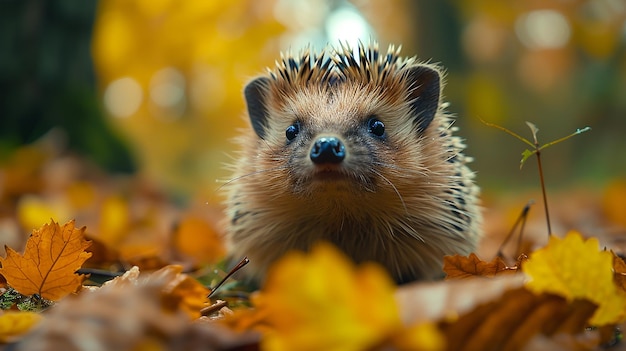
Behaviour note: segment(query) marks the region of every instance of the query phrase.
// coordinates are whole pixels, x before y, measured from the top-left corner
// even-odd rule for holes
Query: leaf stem
[[[551,228],[551,224],[549,214],[547,198],[545,185],[540,154],[540,150],[537,146],[536,153],[536,155],[538,163],[538,168],[540,179],[541,186],[544,205],[545,212],[548,231],[548,236],[551,236],[552,231]]]

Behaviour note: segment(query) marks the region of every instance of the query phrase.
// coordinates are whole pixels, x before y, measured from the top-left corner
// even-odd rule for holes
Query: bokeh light
[[[131,116],[136,113],[143,101],[143,90],[136,80],[130,77],[123,77],[111,82],[106,88],[103,96],[104,104],[107,110],[112,116],[121,118]]]

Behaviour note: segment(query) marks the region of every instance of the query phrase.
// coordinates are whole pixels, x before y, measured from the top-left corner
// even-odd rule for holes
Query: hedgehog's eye
[[[368,127],[368,132],[373,134],[376,136],[380,137],[384,136],[385,131],[385,127],[383,122],[378,119],[374,117],[372,117],[367,121]]]
[[[289,126],[286,130],[286,137],[288,140],[289,141],[293,140],[298,134],[300,130],[300,126],[299,122],[294,122],[293,124]]]

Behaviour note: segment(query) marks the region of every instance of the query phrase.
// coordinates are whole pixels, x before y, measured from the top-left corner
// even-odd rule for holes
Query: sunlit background
[[[483,125],[479,119],[499,124],[531,139],[525,120],[538,125],[540,142],[547,142],[589,125],[593,130],[552,147],[543,154],[547,182],[552,189],[580,185],[603,192],[609,182],[626,177],[626,3],[622,0],[550,0],[538,1],[496,0],[381,1],[367,0],[248,0],[214,1],[137,0],[75,1],[5,0],[0,2],[0,157],[5,167],[15,161],[39,157],[23,145],[49,143],[54,152],[79,154],[104,174],[129,173],[182,204],[194,201],[217,203],[220,197],[218,187],[229,177],[223,166],[233,154],[232,138],[244,124],[242,90],[244,83],[273,64],[283,50],[296,53],[304,47],[323,48],[327,43],[380,41],[382,49],[391,44],[402,45],[404,54],[442,65],[446,70],[445,96],[466,140],[478,181],[486,194],[537,188],[536,165],[532,159],[520,172],[519,158],[526,145],[500,131]],[[37,183],[5,182],[4,195],[37,189]],[[7,172],[4,179],[20,179],[20,173]],[[58,167],[61,174],[73,168]]]

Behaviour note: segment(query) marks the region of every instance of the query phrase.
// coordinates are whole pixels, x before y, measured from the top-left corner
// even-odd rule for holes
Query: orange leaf
[[[182,273],[182,267],[177,265],[171,265],[163,268],[153,274],[154,279],[160,278],[167,281],[163,288],[161,301],[165,310],[175,310],[179,308],[186,312],[191,318],[195,319],[201,317],[200,310],[205,307],[208,300],[207,296],[211,291],[189,275]]]
[[[500,257],[496,257],[490,262],[485,262],[472,252],[468,257],[457,255],[444,257],[444,271],[447,275],[446,279],[464,279],[475,276],[489,277],[493,277],[500,274],[511,273],[517,272],[518,267],[508,267]]]
[[[84,251],[92,243],[84,239],[85,227],[75,230],[74,219],[62,226],[52,220],[50,224],[46,224],[38,230],[34,230],[26,244],[26,248],[23,255],[6,246],[7,257],[0,259],[2,266],[0,272],[6,279],[8,284],[23,295],[40,294],[44,299],[57,300],[77,290],[85,279],[85,275],[74,274],[92,254]]]
[[[603,210],[608,220],[619,225],[626,227],[626,179],[619,179],[611,182],[606,188],[603,201]]]
[[[219,233],[214,229],[208,221],[198,217],[191,216],[182,220],[177,229],[174,235],[173,245],[182,253],[191,257],[197,261],[203,263],[213,263],[224,257],[225,252],[224,245]]]

